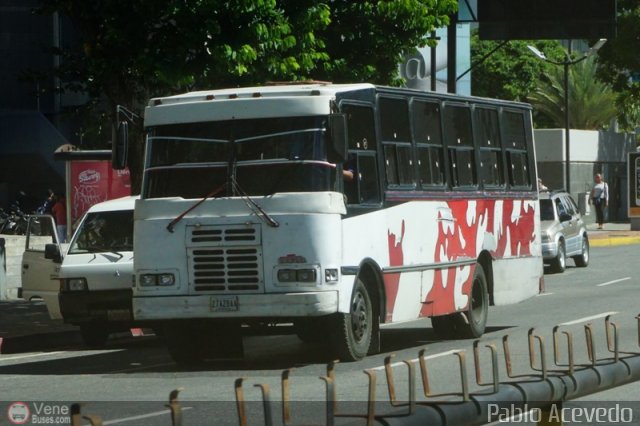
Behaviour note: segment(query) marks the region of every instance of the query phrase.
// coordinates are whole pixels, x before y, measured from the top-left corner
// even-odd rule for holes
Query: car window
[[[562,198],[562,202],[565,207],[567,213],[571,215],[575,215],[576,214],[576,210],[574,209],[573,205],[570,200],[568,196],[564,196],[560,198]]]
[[[551,200],[549,199],[543,199],[541,200],[540,201],[540,212],[541,220],[554,220],[555,216],[553,204]]]
[[[558,214],[559,218],[561,216],[559,215],[565,214],[567,213],[565,205],[562,202],[560,198],[557,198],[554,200]]]

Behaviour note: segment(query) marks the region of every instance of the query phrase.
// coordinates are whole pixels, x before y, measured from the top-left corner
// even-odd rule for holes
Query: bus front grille
[[[260,244],[260,234],[257,226],[248,227],[208,226],[206,227],[195,227],[191,229],[188,235],[189,280],[192,291],[217,293],[260,292],[264,289],[262,271],[262,254]]]

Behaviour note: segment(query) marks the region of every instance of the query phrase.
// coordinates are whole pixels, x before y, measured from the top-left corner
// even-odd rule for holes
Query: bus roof
[[[312,82],[300,84],[283,84],[189,92],[172,96],[152,98],[145,109],[145,126],[172,124],[243,119],[325,115],[331,112],[330,100],[335,100],[340,93],[360,91],[370,91],[373,97],[374,92],[393,95],[418,96],[448,101],[483,103],[521,108],[531,108],[527,104],[516,102],[435,92],[426,92],[414,89],[380,86],[367,83],[339,84],[320,82]]]

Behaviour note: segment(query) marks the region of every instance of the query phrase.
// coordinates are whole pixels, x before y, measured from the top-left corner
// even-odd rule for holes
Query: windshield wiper
[[[102,246],[95,245],[91,245],[86,248],[91,251],[91,253],[95,255],[96,252],[106,252],[114,254],[118,256],[118,260],[122,258],[123,258],[123,254],[110,248]]]
[[[235,179],[233,179],[232,184],[234,189],[241,197],[245,202],[249,208],[269,226],[274,227],[279,227],[279,223],[274,219],[266,212],[247,194],[240,187]]]
[[[171,221],[166,228],[169,232],[173,233],[175,225],[184,218],[187,214],[193,210],[209,198],[213,197],[224,189],[226,185],[226,182],[220,186],[215,189],[182,213]]]

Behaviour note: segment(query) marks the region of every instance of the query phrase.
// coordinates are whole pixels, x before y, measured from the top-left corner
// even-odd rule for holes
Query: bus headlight
[[[62,291],[87,291],[88,289],[87,283],[85,278],[70,278],[62,280]]]
[[[174,274],[170,273],[161,273],[157,274],[141,274],[139,282],[141,287],[160,286],[171,286],[175,284],[175,278]]]
[[[278,283],[286,284],[293,283],[302,283],[315,285],[317,281],[318,275],[318,268],[284,268],[282,269],[278,269],[276,274]]]

